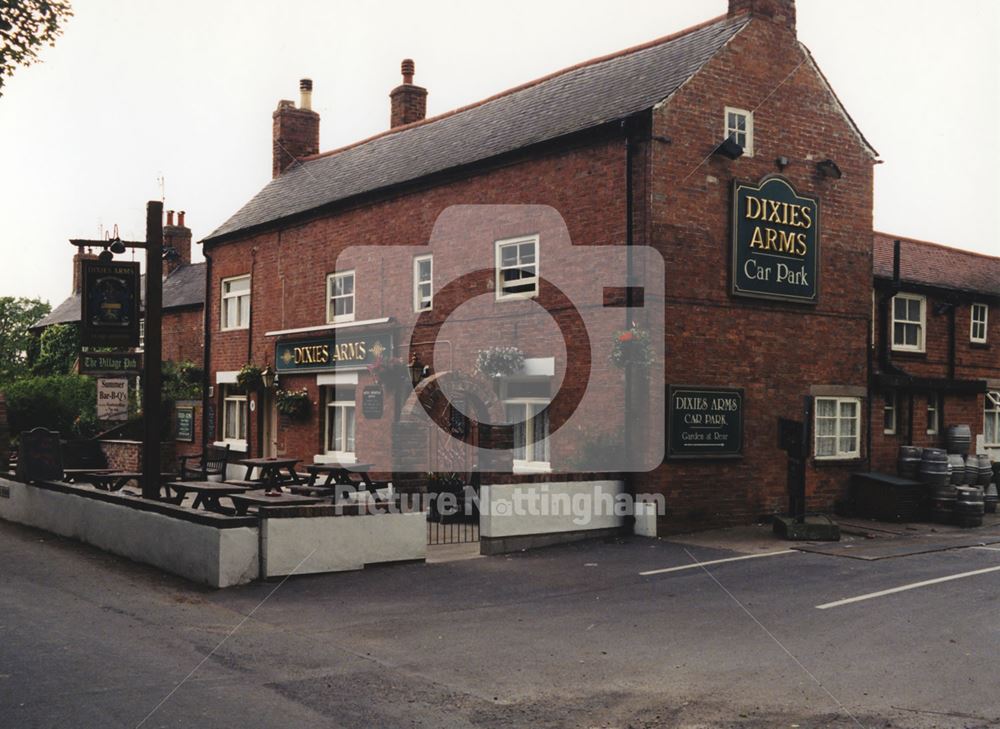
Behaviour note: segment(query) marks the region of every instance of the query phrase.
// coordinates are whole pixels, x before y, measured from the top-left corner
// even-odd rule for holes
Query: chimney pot
[[[180,211],[178,214],[178,226],[181,227],[185,227],[185,211]]]
[[[166,223],[167,226],[174,226],[174,211],[169,209],[166,213],[167,220]]]
[[[403,84],[413,84],[413,77],[415,73],[415,62],[411,59],[404,59],[401,63],[401,71],[403,78]]]
[[[305,110],[311,110],[311,101],[313,86],[312,80],[308,78],[304,78],[300,80],[300,109]]]

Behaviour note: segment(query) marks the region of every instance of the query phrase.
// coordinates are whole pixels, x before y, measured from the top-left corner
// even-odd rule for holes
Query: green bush
[[[39,345],[39,352],[33,368],[34,375],[64,375],[73,371],[80,349],[79,327],[75,324],[55,324],[46,328],[41,335]]]
[[[78,375],[56,375],[21,378],[6,387],[5,391],[11,435],[16,437],[20,432],[37,427],[43,427],[58,431],[64,438],[75,437],[91,437],[97,433],[96,406],[96,383],[92,378]]]

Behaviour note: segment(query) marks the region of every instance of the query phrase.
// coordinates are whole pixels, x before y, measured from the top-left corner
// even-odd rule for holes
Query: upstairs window
[[[327,323],[333,323],[353,321],[355,317],[355,271],[347,271],[347,272],[331,274],[327,277]]]
[[[731,138],[744,149],[744,156],[753,157],[753,117],[752,112],[737,108],[725,107],[725,113],[724,138]]]
[[[816,400],[815,423],[815,458],[828,460],[860,458],[860,419],[861,401],[857,398],[843,398],[819,397]]]
[[[926,299],[921,296],[898,294],[892,299],[892,346],[893,350],[921,352],[925,352],[925,319]]]
[[[496,246],[496,297],[499,301],[503,299],[530,298],[538,293],[538,235],[525,238],[497,241]]]
[[[228,330],[245,329],[249,327],[251,278],[247,275],[222,280],[221,303],[222,307],[221,316],[221,330]]]
[[[971,308],[970,341],[974,343],[979,343],[986,344],[987,338],[988,306],[985,304],[974,303]]]
[[[413,272],[414,282],[413,286],[414,306],[414,311],[419,312],[432,309],[433,303],[433,292],[432,285],[433,263],[432,255],[415,257],[413,264]]]

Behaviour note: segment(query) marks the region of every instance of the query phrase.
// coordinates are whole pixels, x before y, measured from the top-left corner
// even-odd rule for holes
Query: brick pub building
[[[404,60],[402,84],[391,92],[390,130],[341,150],[319,153],[319,115],[310,109],[311,82],[304,81],[300,106],[282,100],[273,114],[273,181],[206,239],[210,398],[206,410],[207,437],[251,455],[288,455],[311,461],[394,463],[395,479],[441,468],[418,457],[442,448],[441,436],[407,424],[423,408],[447,423],[452,413],[437,393],[445,391],[470,422],[451,424],[463,440],[493,441],[492,456],[476,464],[491,481],[617,479],[613,457],[596,467],[586,454],[624,452],[645,467],[621,476],[628,490],[665,496],[660,532],[742,521],[787,509],[787,455],[778,447],[778,419],[809,420],[812,430],[805,485],[810,509],[829,509],[845,495],[850,472],[870,469],[871,454],[893,447],[882,439],[882,402],[872,403],[873,151],[796,35],[792,0],[731,0],[728,15],[647,44],[575,66],[453,112],[425,119],[427,90],[413,84],[414,65]],[[603,246],[609,258],[651,249],[663,263],[662,280],[637,291],[635,272],[602,288],[593,263],[579,264],[553,241],[564,235],[580,252]],[[385,389],[382,417],[361,417],[372,349],[427,369],[417,388]],[[306,390],[312,408],[301,420],[278,414],[273,393],[242,391],[236,373],[247,363],[277,368],[281,389]],[[650,331],[657,362],[648,378],[607,365],[616,335],[633,324]],[[533,205],[529,217],[474,226],[466,239],[435,227],[459,205]],[[487,384],[473,372],[477,352],[497,342],[518,347],[527,358],[522,370]],[[569,320],[544,312],[562,309],[543,279],[554,271],[595,298],[572,302],[592,314],[585,339]],[[589,389],[576,411],[586,432],[561,441],[557,429],[571,417],[556,392],[585,388],[573,357],[585,352],[589,345]],[[504,431],[483,425],[497,410],[520,425]],[[460,287],[453,283],[466,269],[491,272]],[[382,255],[381,248],[412,246],[409,255]],[[473,465],[459,458],[451,470],[466,471]]]

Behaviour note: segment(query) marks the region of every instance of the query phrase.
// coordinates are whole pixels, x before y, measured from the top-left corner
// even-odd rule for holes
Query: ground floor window
[[[817,397],[815,415],[815,455],[817,459],[843,459],[860,457],[860,418],[861,402],[859,398]]]
[[[354,457],[356,445],[355,438],[356,429],[355,410],[355,386],[333,386],[326,388],[325,443],[325,451],[327,455],[344,456]]]
[[[241,444],[247,440],[247,396],[246,391],[234,384],[226,384],[222,386],[223,409],[222,427],[223,441]]]
[[[898,405],[898,396],[896,390],[891,390],[884,393],[884,434],[895,434],[897,429]]]
[[[939,393],[929,393],[927,400],[927,434],[932,435],[937,434],[940,429],[941,405],[941,398]]]
[[[986,394],[984,432],[984,437],[985,445],[992,447],[1000,447],[1000,392],[996,391],[991,391]]]
[[[513,456],[515,469],[530,470],[548,470],[550,465],[549,442],[549,420],[547,410],[550,400],[550,388],[549,377],[509,381],[504,383],[504,401],[507,421],[513,424],[514,448]]]

